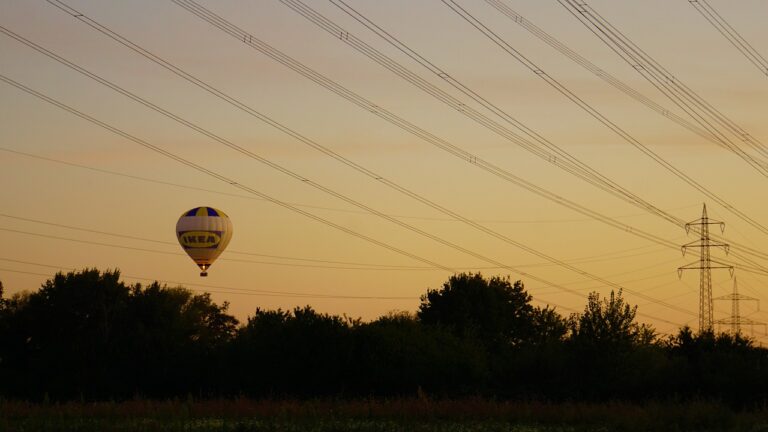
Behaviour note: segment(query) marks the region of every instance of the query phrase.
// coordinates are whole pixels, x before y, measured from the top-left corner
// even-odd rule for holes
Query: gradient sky
[[[35,289],[59,269],[119,268],[128,282],[159,280],[213,293],[214,300],[231,302],[231,311],[242,320],[257,308],[286,308],[310,304],[320,311],[373,319],[391,310],[416,310],[420,294],[443,283],[451,274],[369,243],[248,194],[159,155],[0,82],[0,242],[0,279],[9,293]],[[533,248],[636,291],[692,312],[686,314],[629,294],[625,295],[660,332],[674,332],[676,324],[697,326],[698,274],[692,271],[679,280],[675,269],[695,259],[604,225],[487,174],[359,108],[216,29],[169,1],[96,2],[68,0],[69,6],[275,120],[412,191]],[[537,304],[554,304],[563,315],[583,308],[588,291],[610,292],[610,288],[474,230],[369,179],[202,91],[43,1],[0,0],[0,25],[206,129],[325,186],[441,238],[581,293],[575,295],[516,274],[407,231],[273,170],[140,105],[0,34],[0,73],[142,139],[330,221],[453,269],[522,278]],[[685,220],[697,220],[707,199],[630,146],[495,46],[438,0],[348,1],[350,5],[448,73],[554,143],[653,204]],[[200,2],[279,50],[424,129],[557,194],[680,244],[693,240],[681,229],[614,199],[540,160],[430,97],[321,30],[276,0]],[[759,140],[768,141],[768,78],[750,64],[685,0],[599,1],[589,3],[681,80]],[[732,154],[704,140],[625,96],[540,42],[480,0],[459,2],[537,65],[671,163],[758,221],[768,221],[764,178]],[[599,66],[666,107],[673,106],[555,1],[504,0],[506,4]],[[205,204],[228,212],[236,230],[232,242],[204,280],[176,243],[174,226],[181,212]],[[761,53],[768,57],[767,2],[757,1],[709,1]],[[382,41],[329,2],[316,0],[308,3],[342,27],[466,103],[467,98]],[[710,201],[709,216],[727,222],[726,236],[733,241],[767,252],[766,236]],[[741,293],[766,300],[765,277],[736,270]],[[729,294],[733,285],[727,272],[714,272],[714,296]],[[741,311],[756,321],[768,321],[768,315],[745,302]],[[715,302],[715,319],[728,317],[731,304]],[[53,224],[156,240],[152,242],[66,228]],[[73,167],[41,157],[92,168]]]

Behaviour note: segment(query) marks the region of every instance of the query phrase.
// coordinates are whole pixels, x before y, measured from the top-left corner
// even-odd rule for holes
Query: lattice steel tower
[[[713,300],[731,300],[731,317],[722,319],[715,321],[716,324],[727,325],[731,325],[731,330],[734,335],[741,333],[741,325],[744,324],[749,325],[754,332],[754,325],[760,325],[766,327],[765,323],[757,321],[741,316],[739,303],[742,301],[755,301],[757,304],[757,310],[759,310],[759,299],[739,294],[736,279],[734,278],[733,290],[732,294],[722,296],[714,298]]]
[[[678,274],[681,278],[683,270],[689,270],[696,269],[700,270],[699,321],[699,332],[713,331],[713,309],[711,269],[728,269],[733,275],[733,267],[710,258],[710,247],[722,247],[727,255],[730,245],[710,240],[709,225],[719,224],[722,233],[725,226],[724,222],[716,221],[708,218],[705,204],[704,204],[701,218],[695,221],[690,222],[685,225],[686,233],[690,233],[691,230],[700,234],[699,240],[683,245],[682,250],[684,256],[688,248],[700,248],[700,260],[678,268]]]

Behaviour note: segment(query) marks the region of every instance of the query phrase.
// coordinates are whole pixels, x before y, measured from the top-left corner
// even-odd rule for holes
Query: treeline
[[[753,340],[739,335],[704,333],[699,335],[684,327],[673,337],[659,337],[651,327],[635,322],[636,308],[627,304],[619,292],[602,299],[593,292],[583,312],[565,317],[550,308],[534,307],[522,283],[499,277],[485,278],[478,274],[456,274],[436,290],[427,290],[416,313],[392,313],[370,322],[316,312],[308,306],[290,311],[257,309],[243,324],[227,313],[228,304],[217,305],[208,295],[159,285],[125,285],[117,271],[100,272],[96,269],[57,275],[35,292],[19,294],[0,300],[0,396],[13,399],[44,400],[117,400],[131,398],[208,397],[385,397],[406,396],[457,397],[476,396],[509,399],[571,401],[699,399],[716,400],[737,406],[763,405],[768,399],[768,351],[753,345]]]

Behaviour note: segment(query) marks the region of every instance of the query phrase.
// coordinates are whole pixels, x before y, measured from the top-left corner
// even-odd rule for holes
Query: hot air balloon
[[[176,225],[176,232],[178,240],[185,251],[199,267],[202,271],[199,276],[203,277],[207,276],[207,270],[227,246],[232,236],[233,228],[229,217],[221,211],[210,207],[196,207],[182,214]]]

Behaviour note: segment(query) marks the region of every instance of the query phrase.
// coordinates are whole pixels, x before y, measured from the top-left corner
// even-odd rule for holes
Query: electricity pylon
[[[711,269],[728,269],[732,277],[734,269],[732,266],[710,259],[710,247],[722,247],[727,255],[730,245],[711,240],[709,234],[709,225],[719,224],[722,233],[726,225],[722,222],[709,219],[707,215],[706,204],[704,204],[701,218],[695,221],[690,222],[685,225],[686,233],[690,233],[691,230],[700,234],[699,240],[683,245],[681,249],[684,256],[688,248],[700,248],[700,260],[678,268],[678,276],[682,277],[683,270],[700,269],[699,317],[699,332],[713,331],[713,311]]]
[[[755,301],[757,304],[757,310],[759,310],[759,299],[743,295],[738,293],[737,282],[734,277],[733,291],[732,294],[722,296],[714,298],[713,300],[731,300],[732,304],[730,317],[715,321],[716,324],[731,326],[731,332],[735,335],[741,333],[741,325],[743,324],[750,325],[753,334],[755,325],[762,325],[765,330],[766,325],[765,323],[752,320],[741,316],[739,303],[742,301]]]

